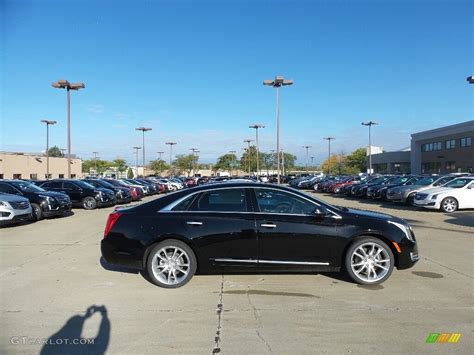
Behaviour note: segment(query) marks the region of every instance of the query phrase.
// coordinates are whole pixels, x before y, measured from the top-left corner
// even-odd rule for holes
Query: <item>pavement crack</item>
[[[212,353],[216,354],[221,352],[221,344],[222,338],[221,340],[222,320],[223,304],[224,282],[224,276],[222,273],[221,285],[219,293],[219,300],[216,309],[217,317],[218,315],[217,327],[214,339],[214,347]]]
[[[250,292],[250,285],[248,285],[246,294],[250,306],[253,311],[254,317],[257,323],[256,333],[259,339],[264,343],[267,348],[269,352],[269,353],[274,354],[274,353],[271,347],[263,335],[263,326],[260,315],[259,314],[257,309],[251,300],[249,290]]]
[[[471,279],[474,279],[474,277],[447,266],[436,261],[427,257],[423,257],[423,259],[427,260],[440,266],[457,273],[461,275],[465,276]]]

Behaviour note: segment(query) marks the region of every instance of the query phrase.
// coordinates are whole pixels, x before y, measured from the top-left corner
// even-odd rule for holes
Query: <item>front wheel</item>
[[[33,213],[33,218],[37,221],[38,221],[44,218],[43,216],[43,212],[41,206],[35,203],[32,203],[31,205]]]
[[[158,243],[151,251],[147,260],[147,273],[153,283],[161,287],[168,288],[177,288],[186,284],[193,276],[197,268],[197,263],[195,255],[191,248],[183,242],[176,240],[171,239]]]
[[[455,198],[451,197],[447,197],[443,199],[440,206],[441,210],[446,213],[450,213],[456,211],[458,208],[458,202]]]
[[[372,237],[367,237],[357,240],[350,246],[345,259],[345,264],[347,272],[352,279],[357,283],[367,285],[380,284],[389,278],[393,270],[394,264],[394,256],[389,246],[379,239]]]
[[[85,197],[82,201],[82,207],[87,210],[92,210],[96,208],[97,206],[97,201],[92,197]]]

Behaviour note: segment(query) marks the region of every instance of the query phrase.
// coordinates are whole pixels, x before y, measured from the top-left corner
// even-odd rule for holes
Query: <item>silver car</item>
[[[399,186],[388,189],[387,194],[387,199],[388,201],[408,203],[409,204],[413,204],[415,196],[417,192],[421,191],[435,187],[441,186],[445,184],[455,178],[457,176],[429,176],[421,179],[416,182],[416,185],[411,185]]]
[[[32,219],[32,208],[28,199],[18,196],[10,194],[0,193],[0,226],[16,223]]]

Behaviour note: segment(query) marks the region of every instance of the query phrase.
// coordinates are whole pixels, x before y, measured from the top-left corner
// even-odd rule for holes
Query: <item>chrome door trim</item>
[[[328,266],[331,265],[327,262],[304,262],[292,261],[270,260],[266,260],[244,259],[221,258],[214,258],[210,260],[212,260],[218,262],[228,262],[241,263],[264,264],[297,265],[311,265],[324,266]]]

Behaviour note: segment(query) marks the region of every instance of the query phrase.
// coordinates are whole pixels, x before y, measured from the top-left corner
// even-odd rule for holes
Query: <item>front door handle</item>
[[[268,228],[273,228],[277,227],[277,225],[272,223],[264,223],[259,226],[263,227]]]
[[[186,224],[191,225],[201,225],[204,223],[197,221],[187,221]]]

